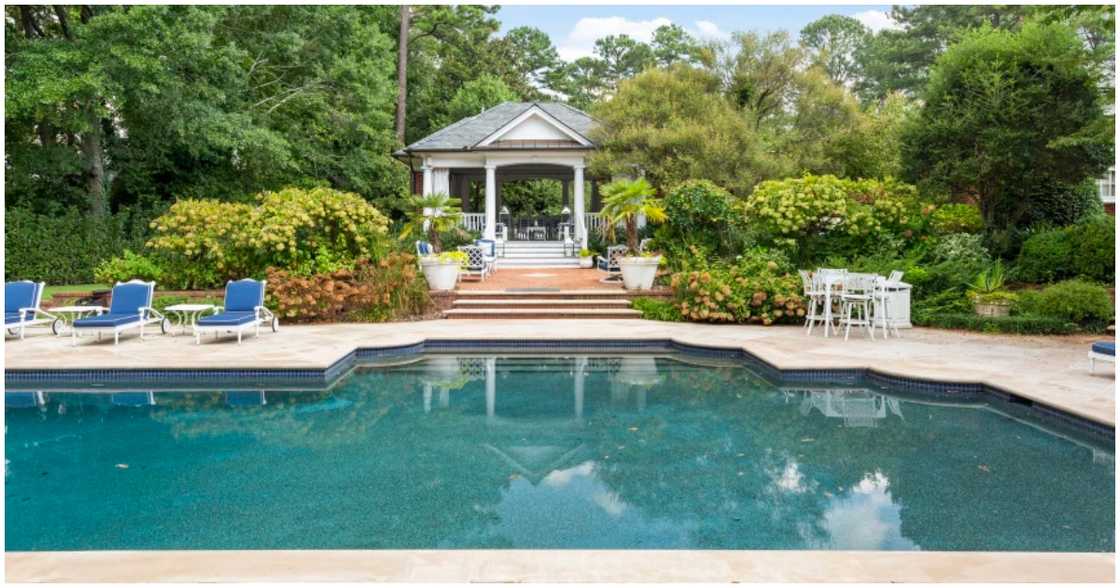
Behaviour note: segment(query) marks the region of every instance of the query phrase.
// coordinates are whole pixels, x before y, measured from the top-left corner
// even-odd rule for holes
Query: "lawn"
[[[74,284],[72,285],[60,285],[46,286],[44,290],[43,297],[44,302],[52,300],[54,294],[61,292],[91,292],[95,290],[103,290],[112,288],[105,284]]]

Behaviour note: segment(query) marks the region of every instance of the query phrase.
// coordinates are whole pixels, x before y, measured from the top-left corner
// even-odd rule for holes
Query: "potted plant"
[[[585,269],[593,267],[593,252],[586,248],[582,248],[579,253],[579,267]]]
[[[448,194],[435,193],[424,196],[414,196],[410,199],[406,222],[401,231],[400,238],[404,241],[414,233],[425,236],[431,248],[429,254],[420,256],[419,263],[431,290],[452,290],[456,286],[460,269],[466,260],[465,254],[458,252],[443,253],[439,234],[455,229],[459,223],[461,211]]]
[[[973,303],[975,312],[979,316],[995,317],[1008,316],[1012,305],[1016,299],[1016,295],[1004,289],[1005,279],[1005,271],[1001,262],[997,260],[995,264],[981,272],[970,286],[969,295]]]
[[[655,190],[643,177],[636,180],[617,180],[602,187],[603,207],[600,214],[606,222],[608,238],[613,239],[615,226],[620,223],[625,225],[628,254],[618,260],[625,289],[651,289],[661,260],[660,254],[639,252],[639,247],[637,222],[639,216],[644,216],[649,223],[660,223],[666,219],[665,209],[655,195]]]

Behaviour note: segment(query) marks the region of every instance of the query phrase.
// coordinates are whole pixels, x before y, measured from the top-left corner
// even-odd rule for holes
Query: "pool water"
[[[434,355],[353,371],[327,390],[10,391],[6,394],[6,537],[8,550],[156,549],[619,548],[1114,551],[1114,450],[1096,437],[1057,427],[1002,401],[907,395],[867,385],[783,384],[768,381],[738,362],[704,357],[635,355],[558,357]]]

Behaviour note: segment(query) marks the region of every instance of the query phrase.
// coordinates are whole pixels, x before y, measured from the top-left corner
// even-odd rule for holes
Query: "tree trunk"
[[[409,44],[410,18],[410,5],[400,5],[400,25],[398,51],[398,62],[397,73],[398,87],[396,117],[396,133],[398,141],[403,145],[405,141],[405,124],[407,89],[407,71]]]
[[[639,252],[638,236],[637,231],[637,219],[634,217],[628,217],[626,220],[627,244],[631,255],[637,255]]]
[[[101,121],[94,110],[89,107],[87,114],[88,131],[82,133],[80,138],[81,150],[86,170],[86,194],[89,213],[96,218],[102,218],[108,215],[108,201],[105,192],[105,185],[104,154],[101,135],[102,131]]]

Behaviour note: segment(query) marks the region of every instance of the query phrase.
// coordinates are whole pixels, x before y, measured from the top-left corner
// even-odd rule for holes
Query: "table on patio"
[[[882,321],[887,320],[886,326],[893,329],[911,327],[910,318],[910,295],[911,285],[900,280],[891,280],[879,274],[872,274],[879,285],[888,294],[884,299],[873,295],[872,302],[873,328],[884,326]],[[836,335],[836,328],[833,323],[834,319],[832,307],[834,294],[842,296],[845,286],[845,280],[852,274],[845,270],[818,269],[813,275],[820,274],[820,282],[823,287],[824,307],[824,337],[829,337],[829,327]],[[885,300],[888,308],[882,308]]]

